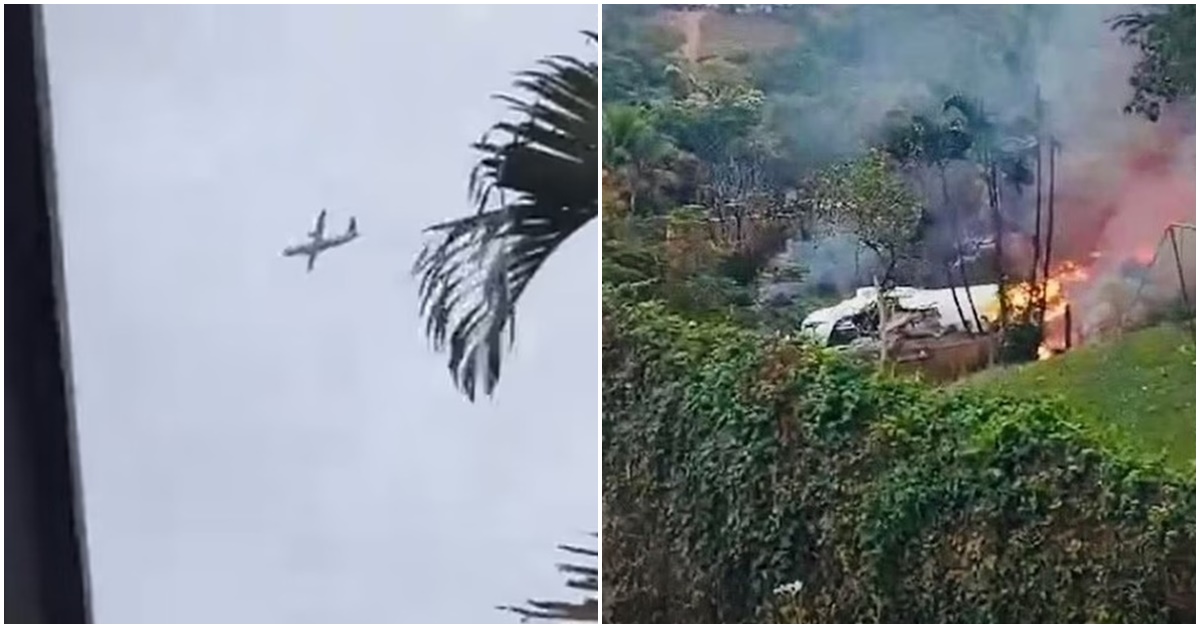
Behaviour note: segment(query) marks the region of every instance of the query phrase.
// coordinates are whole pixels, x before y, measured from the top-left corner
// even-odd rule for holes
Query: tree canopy
[[[1196,64],[1195,41],[1196,25],[1194,4],[1180,4],[1147,8],[1120,15],[1111,20],[1112,29],[1120,32],[1122,41],[1139,49],[1141,56],[1129,81],[1134,90],[1132,98],[1125,108],[1126,112],[1142,115],[1152,121],[1157,121],[1165,105],[1195,94],[1195,74]]]

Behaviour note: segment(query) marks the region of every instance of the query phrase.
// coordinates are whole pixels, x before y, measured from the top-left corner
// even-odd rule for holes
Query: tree
[[[918,114],[906,117],[895,112],[889,116],[894,126],[886,130],[884,151],[901,162],[937,169],[941,187],[942,207],[950,219],[955,257],[962,286],[966,289],[966,294],[976,329],[982,329],[970,289],[961,247],[962,230],[958,210],[951,202],[946,173],[947,165],[954,160],[965,159],[971,146],[971,137],[960,125],[945,117],[946,109],[945,105],[937,117]],[[950,266],[943,267],[947,283],[964,329],[971,329],[958,297]]]
[[[474,402],[478,380],[482,380],[485,393],[492,396],[499,380],[503,353],[513,340],[516,304],[536,273],[562,243],[597,216],[597,64],[562,55],[542,59],[539,68],[520,73],[513,86],[534,99],[500,95],[525,121],[497,123],[473,148],[482,154],[469,179],[469,197],[476,206],[476,214],[428,227],[440,240],[424,248],[412,269],[419,278],[420,311],[435,349],[449,351],[448,367],[456,386]],[[595,32],[584,34],[595,42]]]
[[[684,98],[673,101],[662,109],[660,116],[662,131],[672,137],[678,147],[695,155],[707,164],[719,163],[731,154],[738,142],[753,135],[752,131],[762,122],[764,95],[756,89],[744,86],[714,85],[700,83]]]
[[[1153,7],[1120,15],[1110,20],[1111,29],[1121,32],[1121,41],[1127,45],[1137,46],[1141,52],[1141,58],[1134,67],[1129,83],[1134,89],[1134,95],[1124,108],[1125,113],[1136,113],[1156,122],[1164,105],[1195,94],[1195,36],[1196,28],[1194,4]]]
[[[853,232],[865,246],[873,251],[885,265],[879,282],[886,285],[892,278],[897,262],[910,251],[921,216],[921,203],[918,197],[894,171],[894,166],[882,150],[871,150],[864,158],[829,168],[818,178],[818,210],[828,223],[845,228]]]
[[[945,100],[942,112],[956,114],[949,125],[966,138],[964,156],[972,159],[979,167],[986,190],[992,225],[992,236],[995,252],[993,263],[994,279],[999,289],[999,325],[1002,332],[1009,320],[1009,307],[1007,291],[1009,280],[1004,257],[1004,237],[1006,226],[1001,210],[1002,182],[1007,181],[1019,195],[1024,186],[1034,182],[1028,163],[1031,150],[1040,148],[1038,138],[1023,134],[1029,125],[1022,119],[1011,125],[1003,125],[986,113],[982,103],[962,95],[953,95]],[[1035,253],[1035,265],[1040,246],[1038,232],[1041,222],[1040,187],[1039,189],[1034,243]]]
[[[657,7],[649,5],[609,5],[604,8],[603,19],[605,38],[602,52],[605,71],[603,96],[605,103],[646,103],[669,97],[670,91],[665,70],[675,57],[675,52],[684,44],[684,36],[675,30],[656,23],[652,18]]]
[[[625,105],[609,105],[604,108],[602,152],[605,166],[612,169],[624,182],[628,196],[629,212],[636,214],[638,209],[638,201],[643,195],[653,198],[661,187],[672,180],[671,171],[665,167],[666,163],[676,152],[669,139],[655,128],[647,110],[641,107]]]

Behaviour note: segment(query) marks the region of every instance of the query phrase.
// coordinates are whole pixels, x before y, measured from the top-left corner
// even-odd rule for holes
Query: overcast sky
[[[512,622],[492,606],[542,596],[575,599],[554,569],[556,542],[585,542],[598,523],[598,236],[594,223],[559,251],[521,303],[518,342],[495,400],[470,405],[454,390],[441,355],[430,351],[418,323],[415,282],[407,275],[427,224],[467,213],[466,180],[475,157],[467,146],[504,113],[489,95],[509,90],[512,74],[553,53],[595,58],[596,51],[577,31],[596,28],[596,7],[151,7],[49,6],[46,15],[58,172],[94,607],[100,622]],[[282,258],[281,249],[302,239],[321,207],[330,208],[327,229],[340,232],[357,215],[362,238],[319,257],[311,275],[300,258]]]

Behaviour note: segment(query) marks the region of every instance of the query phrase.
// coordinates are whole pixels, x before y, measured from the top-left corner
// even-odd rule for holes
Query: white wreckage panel
[[[952,289],[921,289],[910,287],[897,287],[890,291],[889,295],[896,298],[899,310],[890,313],[889,329],[894,328],[897,322],[894,317],[901,317],[906,322],[912,322],[916,317],[906,317],[904,313],[925,312],[936,315],[937,323],[947,331],[962,330],[962,322]],[[853,319],[877,307],[876,300],[877,289],[873,287],[864,287],[857,290],[855,296],[833,306],[811,312],[802,323],[800,332],[827,346],[835,330],[847,330],[856,326]],[[985,313],[998,310],[998,289],[996,284],[970,286],[970,301],[965,288],[953,289],[970,328],[974,328],[974,318],[971,314],[970,304],[972,299],[981,322],[986,327],[988,322]]]

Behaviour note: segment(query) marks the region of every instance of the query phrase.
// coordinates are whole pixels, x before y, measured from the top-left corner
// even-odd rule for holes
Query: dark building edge
[[[5,5],[5,182],[5,597],[5,623],[91,623],[84,552],[84,532],[67,355],[66,314],[55,203],[52,147],[40,6]]]

